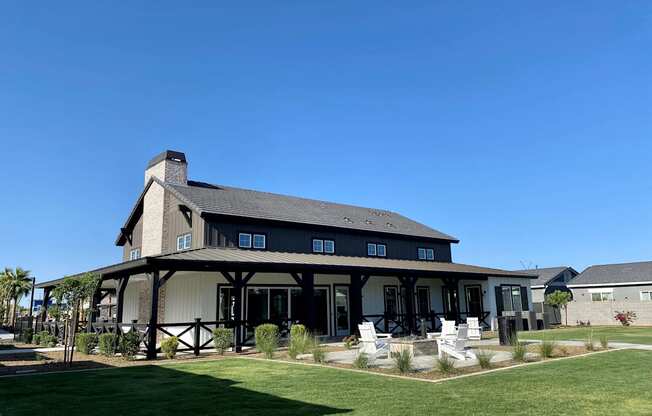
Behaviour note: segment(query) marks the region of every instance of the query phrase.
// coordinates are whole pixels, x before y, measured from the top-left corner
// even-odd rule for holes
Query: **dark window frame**
[[[387,314],[390,319],[394,319],[401,314],[401,294],[398,285],[383,285],[383,294],[384,310],[384,314]],[[393,289],[395,294],[395,299],[396,309],[394,317],[390,315],[387,308],[387,289]]]
[[[133,247],[135,248],[131,248],[129,252],[129,260],[136,260],[141,258],[141,248],[139,247]],[[139,253],[138,254],[135,258],[132,254],[135,252]]]
[[[432,310],[432,299],[431,297],[430,286],[416,286],[415,291],[415,303],[417,316],[426,316],[430,314]],[[425,289],[427,296],[428,311],[424,312],[419,310],[420,309],[419,294],[420,291],[424,290]]]

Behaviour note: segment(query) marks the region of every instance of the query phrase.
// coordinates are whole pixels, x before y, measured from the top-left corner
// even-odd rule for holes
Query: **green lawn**
[[[633,327],[611,326],[596,326],[594,327],[578,327],[557,329],[520,333],[519,337],[523,339],[534,339],[538,340],[543,339],[568,340],[575,340],[582,341],[586,340],[592,331],[594,340],[596,344],[601,336],[606,335],[610,342],[620,342],[652,345],[652,327]]]
[[[652,352],[627,350],[553,362],[436,384],[330,369],[242,359],[231,359],[160,366],[144,366],[78,373],[41,375],[0,379],[0,414],[5,415],[127,415],[274,415],[279,414],[324,415],[345,413],[370,415],[405,414],[479,415],[483,414],[556,415],[599,414],[622,415],[652,415]]]

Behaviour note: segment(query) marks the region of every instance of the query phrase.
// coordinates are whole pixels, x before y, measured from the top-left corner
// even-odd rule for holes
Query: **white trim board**
[[[633,282],[611,283],[606,283],[584,284],[570,284],[566,287],[573,288],[579,288],[600,287],[623,286],[633,286],[648,285],[652,285],[652,281],[643,281],[639,282]]]

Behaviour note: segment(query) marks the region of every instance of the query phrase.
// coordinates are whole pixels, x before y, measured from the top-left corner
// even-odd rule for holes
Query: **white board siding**
[[[162,323],[185,323],[194,322],[195,318],[200,318],[204,321],[215,321],[217,306],[217,282],[227,282],[221,277],[214,273],[177,272],[165,285],[165,309],[164,316],[160,318]],[[192,346],[194,340],[194,330],[190,330],[180,338]],[[176,335],[183,331],[188,327],[164,327],[169,332]],[[208,341],[212,336],[207,330],[202,330],[200,336],[201,343]]]
[[[122,322],[126,323],[130,323],[134,320],[138,320],[139,308],[139,298],[141,286],[142,282],[138,281],[129,281],[126,288],[125,287],[123,306],[123,317]]]

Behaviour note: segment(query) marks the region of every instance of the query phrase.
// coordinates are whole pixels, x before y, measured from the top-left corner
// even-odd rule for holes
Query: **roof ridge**
[[[649,260],[645,261],[627,262],[621,263],[617,263],[597,264],[588,266],[585,270],[585,271],[591,268],[598,267],[618,266],[633,265],[652,263],[652,260]]]

